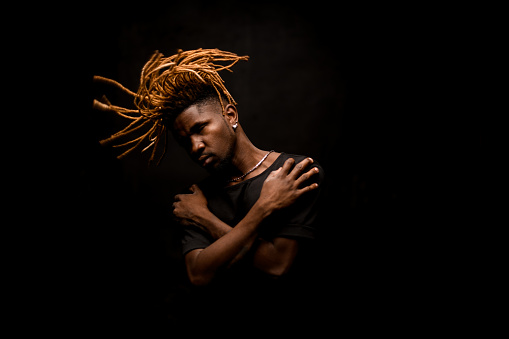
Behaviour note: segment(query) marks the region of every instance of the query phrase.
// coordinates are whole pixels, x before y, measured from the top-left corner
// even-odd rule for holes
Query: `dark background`
[[[456,33],[439,29],[449,16],[430,9],[382,6],[357,6],[341,3],[216,2],[170,2],[154,8],[147,5],[114,7],[94,6],[84,9],[80,20],[67,19],[56,30],[67,27],[72,35],[58,40],[59,62],[52,67],[62,76],[72,76],[73,83],[58,86],[67,97],[60,118],[69,128],[59,131],[55,156],[59,166],[50,174],[58,181],[61,224],[58,241],[63,248],[57,255],[65,277],[61,282],[68,308],[76,315],[75,332],[101,330],[108,334],[129,333],[150,328],[167,333],[178,328],[182,319],[190,315],[187,300],[191,290],[186,278],[176,226],[171,221],[172,196],[207,175],[188,159],[187,155],[172,142],[160,166],[148,166],[148,155],[135,153],[124,160],[117,160],[118,150],[97,143],[126,125],[120,117],[91,109],[92,100],[106,94],[111,102],[126,107],[132,100],[117,89],[92,82],[93,74],[112,78],[136,91],[141,68],[156,49],[169,56],[178,49],[217,48],[250,56],[250,61],[237,63],[232,73],[221,74],[238,105],[240,122],[251,140],[258,148],[312,156],[324,167],[326,175],[315,270],[309,286],[316,295],[312,316],[315,328],[371,330],[372,326],[397,327],[397,323],[418,324],[443,321],[440,315],[451,306],[455,288],[448,281],[451,275],[450,258],[451,213],[463,192],[455,189],[460,176],[448,168],[458,156],[457,139],[448,144],[451,126],[443,117],[444,109],[439,100],[452,74],[441,67],[449,62],[445,54]],[[462,149],[475,154],[483,142],[478,129],[469,129],[461,141]]]

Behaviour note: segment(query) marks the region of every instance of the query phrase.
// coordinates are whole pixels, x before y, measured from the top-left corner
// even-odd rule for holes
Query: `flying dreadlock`
[[[94,100],[94,108],[115,112],[119,115],[132,121],[128,126],[108,138],[101,141],[103,145],[132,134],[140,130],[146,130],[146,132],[124,143],[113,146],[120,147],[129,146],[127,150],[118,156],[119,160],[148,140],[149,144],[141,152],[153,147],[150,162],[154,160],[159,145],[162,139],[164,144],[163,150],[158,160],[158,164],[166,152],[166,122],[202,97],[208,91],[216,91],[224,112],[226,98],[230,104],[237,104],[224,85],[224,81],[217,73],[222,70],[228,70],[240,60],[248,60],[249,56],[239,56],[233,53],[214,49],[198,49],[187,51],[178,50],[177,54],[165,58],[162,53],[156,51],[142,69],[139,88],[136,94],[116,81],[95,75],[93,80],[113,84],[134,97],[134,104],[138,109],[129,109],[113,105],[103,96],[102,101]],[[229,62],[224,66],[213,62]]]

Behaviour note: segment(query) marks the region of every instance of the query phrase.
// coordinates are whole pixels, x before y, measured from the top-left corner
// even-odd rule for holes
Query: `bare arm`
[[[228,266],[231,266],[240,260],[249,252],[256,241],[258,241],[253,258],[253,263],[255,267],[268,274],[277,277],[286,273],[292,264],[298,250],[298,242],[292,239],[277,237],[270,241],[268,241],[258,238],[256,233],[245,242],[243,246],[233,259],[229,262]],[[222,237],[234,229],[234,228],[223,222],[209,211],[200,218],[200,227],[205,228],[216,240]],[[199,269],[195,265],[198,259],[197,257],[204,249],[197,249],[186,254],[186,265],[188,269],[188,275],[192,277],[195,270]]]
[[[219,268],[228,265],[238,256],[246,253],[251,247],[258,236],[257,230],[258,226],[269,213],[259,204],[255,204],[244,218],[233,228],[223,236],[206,248],[193,250],[187,254],[185,258],[188,275],[192,283],[196,285],[204,285],[210,282]]]
[[[186,256],[186,265],[189,277],[194,284],[201,285],[207,284],[212,279],[219,268],[229,265],[251,249],[258,236],[258,228],[262,221],[276,210],[284,208],[292,204],[299,197],[306,192],[316,188],[318,184],[313,184],[300,188],[301,184],[318,171],[316,167],[303,174],[304,170],[312,161],[309,157],[301,162],[290,171],[294,160],[289,158],[281,168],[271,173],[264,183],[258,200],[242,220],[233,228],[222,222],[208,210],[205,198],[197,186],[192,187],[193,194],[178,195],[174,207],[174,215],[183,225],[192,224],[204,228],[217,240],[206,248],[190,251]],[[287,270],[291,264],[297,252],[297,241],[289,239],[277,238],[272,242],[260,241],[255,254],[254,262],[255,266],[270,274],[279,275]]]

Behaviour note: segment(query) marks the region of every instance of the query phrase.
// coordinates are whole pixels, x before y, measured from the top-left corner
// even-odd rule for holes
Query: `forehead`
[[[180,113],[175,119],[173,125],[173,129],[176,133],[180,133],[189,134],[193,126],[216,119],[221,118],[221,114],[219,114],[221,111],[220,105],[212,102],[195,105],[191,105]]]

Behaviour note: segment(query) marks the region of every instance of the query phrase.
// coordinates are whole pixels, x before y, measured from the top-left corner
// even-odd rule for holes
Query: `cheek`
[[[207,138],[206,142],[211,149],[211,151],[219,155],[224,155],[224,153],[228,152],[233,142],[233,137],[231,132],[228,128],[224,123],[213,126],[209,126],[211,127],[207,134]]]

